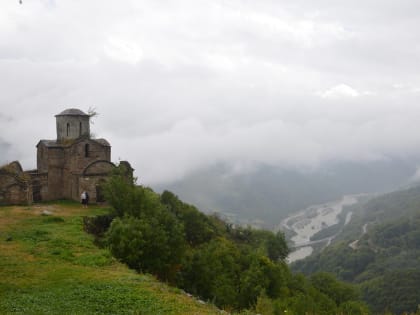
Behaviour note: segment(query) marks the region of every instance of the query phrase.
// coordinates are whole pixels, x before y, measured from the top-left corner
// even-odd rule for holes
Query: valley
[[[359,202],[346,207],[340,216],[343,225],[335,229],[336,233],[329,246],[320,251],[309,253],[308,248],[317,247],[313,244],[300,248],[290,256],[295,259],[291,265],[292,271],[310,275],[322,272],[332,273],[341,280],[355,284],[359,287],[362,299],[370,306],[374,314],[383,314],[386,310],[396,314],[416,311],[420,302],[418,294],[419,290],[420,276],[418,265],[420,254],[420,186],[414,186],[381,195],[371,196],[368,200],[361,196]],[[333,227],[324,229],[312,236],[311,241],[324,239],[335,234]],[[305,240],[297,234],[291,237],[300,240]],[[343,216],[348,217],[351,212],[351,220],[344,220]],[[286,221],[290,227],[293,221]]]
[[[288,256],[289,263],[302,259],[312,254],[314,250],[314,246],[322,248],[329,245],[341,230],[341,228],[324,237],[314,239],[314,236],[327,229],[337,225],[342,227],[350,222],[352,215],[351,211],[340,217],[346,207],[356,204],[361,196],[366,196],[365,193],[360,195],[344,195],[341,199],[334,201],[318,205],[314,205],[289,216],[280,223],[276,230],[283,230],[289,235],[294,235],[290,237],[290,247],[294,249]]]

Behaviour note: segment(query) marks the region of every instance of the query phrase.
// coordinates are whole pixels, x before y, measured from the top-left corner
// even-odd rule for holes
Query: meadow
[[[94,238],[83,230],[83,216],[93,216],[107,213],[109,209],[99,206],[91,206],[85,210],[78,203],[65,201],[27,206],[12,206],[0,207],[0,314],[220,314],[220,310],[212,306],[187,295],[183,291],[160,282],[150,275],[137,273],[116,260],[107,249],[97,247],[94,243]]]

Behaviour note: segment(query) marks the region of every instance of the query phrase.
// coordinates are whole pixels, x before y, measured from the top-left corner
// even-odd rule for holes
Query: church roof
[[[105,139],[102,138],[98,139],[92,139],[92,140],[97,142],[103,146],[110,146],[110,143]]]
[[[45,145],[47,147],[59,147],[63,146],[60,144],[55,140],[40,140],[36,147],[37,147],[41,144]]]
[[[69,108],[71,109],[67,109],[56,115],[55,114],[56,118],[58,116],[89,116],[89,115],[78,109],[74,108]]]
[[[56,140],[40,140],[38,144],[37,143],[37,147],[41,144],[45,145],[47,147],[66,147],[75,143],[76,142],[68,144],[60,142]],[[110,144],[106,139],[100,138],[102,139],[88,139],[89,141],[93,141],[103,146],[110,146]],[[78,142],[81,140],[87,140],[82,138],[80,140],[76,140],[74,141]]]

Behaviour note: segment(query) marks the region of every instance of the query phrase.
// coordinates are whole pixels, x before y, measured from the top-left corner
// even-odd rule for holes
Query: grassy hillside
[[[169,287],[155,280],[152,276],[136,273],[114,259],[107,250],[96,247],[93,243],[93,237],[83,232],[82,217],[106,213],[107,209],[99,207],[81,208],[80,204],[65,202],[48,204],[23,207],[0,207],[0,314],[217,314],[221,312],[214,307],[203,304],[184,294],[178,289]],[[50,211],[53,215],[41,215],[44,210]]]

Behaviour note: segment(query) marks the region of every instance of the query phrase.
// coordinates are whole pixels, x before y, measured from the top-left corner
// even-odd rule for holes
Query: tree
[[[135,180],[126,176],[127,171],[124,165],[120,165],[114,169],[112,174],[102,186],[105,198],[113,209],[115,216],[122,217],[125,215],[131,215],[138,216],[143,208],[144,198],[144,189],[135,185]]]
[[[171,214],[166,211],[158,210],[153,216],[147,215],[143,215],[138,218],[131,216],[125,216],[121,218],[114,219],[107,234],[108,242],[110,249],[114,256],[126,263],[130,267],[143,272],[149,272],[156,275],[161,279],[170,281],[174,280],[175,275],[185,251],[185,244],[183,226]]]
[[[223,238],[216,238],[207,243],[203,244],[194,250],[186,257],[180,274],[179,283],[184,289],[205,299],[211,300],[220,307],[224,307],[228,306],[235,307],[239,307],[238,296],[239,279],[241,270],[239,262],[240,254],[235,244]]]
[[[279,260],[284,261],[287,257],[289,253],[289,249],[283,233],[279,231],[275,234],[270,235],[267,240],[266,247],[267,245],[267,254],[270,259],[274,261],[278,261]]]
[[[209,241],[218,234],[217,229],[212,223],[208,216],[198,210],[198,209],[191,205],[184,203],[178,199],[178,197],[171,192],[165,190],[162,194],[160,199],[163,204],[166,205],[169,211],[175,214],[178,219],[183,222],[185,230],[186,240],[193,247]]]
[[[351,285],[343,282],[340,282],[331,274],[323,272],[319,272],[311,276],[311,282],[313,286],[321,292],[325,294],[333,300],[336,304],[338,306],[343,303],[349,301],[358,300],[358,293],[355,288]]]
[[[281,291],[287,287],[287,280],[289,277],[289,272],[287,266],[272,261],[265,256],[250,253],[241,260],[246,260],[246,265],[242,265],[242,271],[240,275],[240,305],[243,307],[249,307],[255,304],[259,296],[264,293],[271,298],[276,298],[281,296]]]

